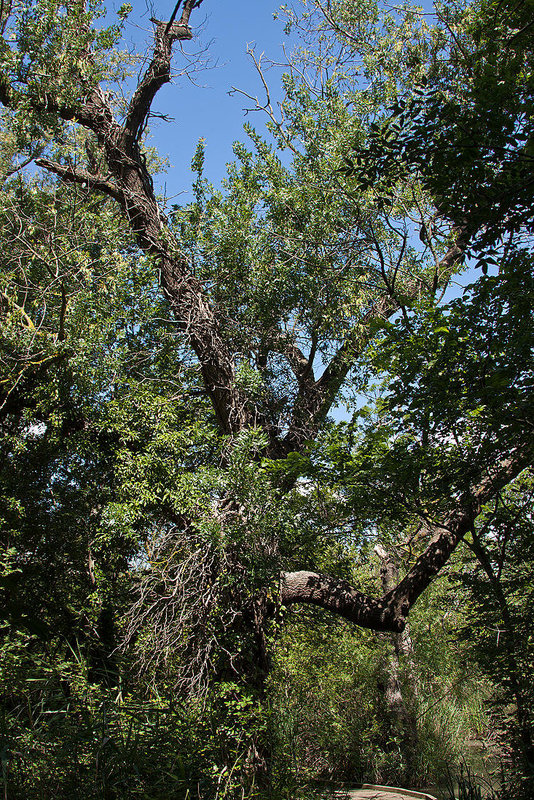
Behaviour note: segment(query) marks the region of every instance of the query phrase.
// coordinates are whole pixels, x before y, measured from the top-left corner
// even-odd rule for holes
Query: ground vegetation
[[[178,2],[168,20],[152,19],[152,39],[141,54],[121,52],[121,36],[131,8],[125,3],[110,23],[97,4],[40,0],[0,4],[0,71],[2,200],[0,413],[1,467],[2,779],[5,797],[286,797],[318,778],[389,780],[421,785],[458,754],[467,735],[487,736],[491,725],[480,709],[492,697],[491,720],[509,731],[510,782],[527,798],[533,776],[531,664],[532,589],[529,504],[532,443],[531,44],[527,5],[486,2],[438,8],[431,24],[417,8],[355,2],[299,2],[280,11],[297,44],[283,74],[283,102],[252,100],[266,115],[266,128],[247,127],[221,189],[205,175],[203,142],[191,156],[195,180],[190,204],[164,205],[155,187],[161,160],[144,141],[157,92],[171,80],[176,46],[192,39],[200,0]],[[468,268],[467,288],[450,290]]]

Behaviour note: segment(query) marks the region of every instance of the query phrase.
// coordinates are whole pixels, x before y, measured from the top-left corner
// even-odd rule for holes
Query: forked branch
[[[353,588],[345,581],[311,572],[303,571],[282,574],[280,582],[280,600],[283,606],[298,603],[312,604],[337,614],[363,627],[379,630],[398,632],[403,630],[410,610],[418,598],[432,582],[443,567],[458,544],[472,528],[474,521],[483,508],[498,492],[532,463],[534,453],[530,444],[516,447],[491,470],[458,502],[458,506],[440,521],[425,524],[430,538],[429,544],[402,580],[381,598],[370,597]]]
[[[125,140],[128,146],[138,139],[142,131],[155,96],[161,87],[171,79],[172,48],[175,41],[191,40],[192,32],[189,26],[189,21],[192,10],[201,4],[203,0],[186,0],[180,20],[176,23],[175,18],[181,3],[180,0],[176,5],[169,21],[165,22],[151,18],[156,28],[155,35],[155,44],[152,58],[130,102],[126,120],[124,124]]]
[[[60,164],[45,158],[40,158],[35,160],[36,164],[57,175],[67,182],[78,184],[89,189],[97,190],[111,197],[121,204],[124,200],[124,194],[116,185],[112,183],[103,176],[92,174],[80,168]]]
[[[382,320],[387,320],[397,312],[401,306],[400,301],[394,291],[383,294],[359,323],[347,336],[318,379],[314,381],[312,371],[307,375],[308,381],[299,380],[299,389],[289,430],[283,442],[285,453],[298,448],[304,439],[309,440],[315,436],[320,424],[327,416],[347,376],[375,335],[372,322]],[[446,285],[454,269],[464,258],[469,245],[468,231],[465,226],[454,230],[455,239],[436,267],[434,292],[438,285]],[[421,289],[421,281],[417,278],[404,288],[404,298],[416,299]]]

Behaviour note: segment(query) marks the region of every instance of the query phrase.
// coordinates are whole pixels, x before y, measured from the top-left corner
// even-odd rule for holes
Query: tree
[[[312,63],[315,78],[299,77],[299,63],[286,77],[285,123],[271,119],[272,145],[250,129],[253,150],[238,146],[225,195],[212,191],[202,175],[202,147],[193,160],[198,175],[195,203],[168,214],[159,206],[142,137],[158,90],[170,80],[173,44],[193,37],[189,19],[202,0],[178,2],[168,22],[153,20],[154,36],[145,71],[126,102],[115,50],[121,24],[96,31],[94,6],[41,0],[21,9],[3,9],[0,92],[9,131],[29,153],[27,139],[39,139],[41,152],[35,163],[113,220],[116,207],[135,244],[130,240],[132,259],[147,257],[158,275],[163,307],[172,313],[172,329],[179,337],[173,356],[191,369],[177,369],[180,396],[198,392],[210,401],[211,415],[200,402],[204,425],[196,437],[191,404],[176,421],[187,433],[148,487],[134,465],[119,462],[123,483],[116,488],[116,499],[131,502],[141,483],[146,492],[139,506],[148,528],[155,507],[162,518],[152,561],[161,564],[160,574],[147,580],[137,620],[145,625],[147,601],[157,620],[182,621],[191,636],[166,639],[166,652],[182,646],[182,658],[202,626],[194,622],[199,606],[219,624],[210,642],[196,646],[189,677],[198,672],[198,652],[205,652],[204,666],[226,684],[243,672],[261,696],[268,663],[265,626],[276,605],[313,604],[372,630],[402,632],[411,607],[434,579],[487,503],[532,461],[531,440],[515,423],[502,432],[476,421],[478,377],[498,378],[499,358],[476,359],[459,334],[471,306],[463,306],[454,319],[453,333],[443,341],[439,331],[448,325],[436,305],[452,274],[462,266],[469,240],[463,222],[444,210],[435,187],[408,170],[378,186],[372,161],[362,179],[344,160],[353,141],[368,145],[396,91],[395,70],[409,88],[414,70],[408,59],[382,60],[389,46],[425,39],[413,14],[406,25],[386,15],[383,31],[376,7],[315,3],[308,27],[318,24],[332,45],[325,62]],[[380,424],[361,445],[354,460],[377,460],[359,474],[396,503],[403,504],[403,478],[422,473],[413,440],[430,441],[430,462],[461,422],[466,446],[462,458],[435,460],[439,477],[428,492],[439,494],[430,514],[413,494],[411,512],[419,514],[418,555],[404,577],[379,597],[357,590],[346,580],[311,570],[305,560],[315,549],[304,540],[295,548],[297,526],[291,516],[302,475],[313,474],[328,431],[327,418],[347,384],[362,390],[371,371],[390,378],[392,425]],[[53,369],[34,358],[26,370],[21,353],[12,354],[14,383],[6,394],[5,413],[20,413],[36,385],[50,378]],[[442,398],[441,385],[450,353],[458,365],[457,384],[466,395],[463,407]],[[377,341],[397,364],[408,350],[407,369],[399,367],[397,384],[384,364],[368,361]],[[403,406],[409,406],[416,432],[411,445],[398,434]],[[66,305],[58,301],[55,339],[62,340]],[[531,367],[526,356],[517,364],[513,379],[521,382]],[[429,348],[443,347],[430,372],[424,362]],[[165,607],[160,586],[181,586]],[[283,166],[275,147],[289,149],[293,158],[290,167]],[[76,368],[76,352],[61,354],[66,371]],[[359,70],[373,78],[370,90],[358,88]],[[262,757],[254,742],[249,754],[252,767],[261,765]],[[24,328],[24,302],[9,300]],[[200,445],[201,458],[191,457],[184,439]],[[412,243],[416,231],[425,239],[423,250]],[[506,321],[494,297],[493,308],[500,323]],[[147,463],[152,467],[160,454],[156,447]],[[484,447],[471,446],[480,430]],[[531,336],[527,321],[517,335]],[[523,417],[532,419],[527,397]],[[337,451],[352,459],[350,446]],[[391,469],[397,458],[405,471]],[[429,437],[428,416],[435,416]]]
[[[402,86],[389,110],[371,136],[367,148],[356,144],[359,159],[365,159],[367,177],[370,164],[375,180],[388,182],[407,172],[417,173],[434,198],[439,217],[445,217],[470,240],[470,248],[486,271],[507,240],[516,242],[532,233],[532,123],[530,111],[532,100],[532,31],[528,3],[501,3],[489,1],[478,4],[456,3],[436,7],[438,24],[433,33],[432,51],[420,60],[414,86]],[[358,173],[357,164],[348,158],[347,173]]]
[[[470,589],[472,606],[470,618],[480,622],[477,626],[466,620],[465,634],[471,636],[475,651],[485,670],[501,688],[507,699],[511,700],[516,713],[510,724],[512,734],[511,743],[519,756],[519,763],[516,767],[516,777],[519,781],[518,791],[527,796],[531,791],[534,759],[531,684],[529,677],[531,671],[532,655],[531,617],[532,613],[532,576],[531,537],[527,531],[531,525],[530,513],[531,481],[529,473],[525,473],[522,477],[501,493],[472,531],[466,542],[478,561],[474,569],[467,571],[463,579]]]

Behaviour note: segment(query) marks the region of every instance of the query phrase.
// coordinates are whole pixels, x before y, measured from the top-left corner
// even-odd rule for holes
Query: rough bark
[[[131,99],[124,123],[116,122],[107,94],[97,85],[78,105],[65,106],[49,95],[33,102],[43,111],[54,114],[66,121],[74,121],[92,132],[96,138],[98,153],[107,170],[105,175],[54,162],[45,158],[37,159],[36,163],[66,181],[77,183],[104,193],[119,203],[141,249],[155,258],[158,265],[162,290],[172,306],[177,324],[186,335],[199,361],[204,383],[223,433],[234,433],[252,423],[245,399],[236,387],[233,358],[224,340],[222,325],[216,310],[209,302],[201,284],[192,274],[186,259],[166,225],[155,196],[152,181],[139,141],[154,98],[158,90],[170,80],[172,48],[175,41],[192,38],[189,20],[192,11],[203,0],[185,0],[180,21],[155,22],[155,42],[151,60]],[[22,93],[12,88],[4,78],[0,78],[0,100],[6,107],[15,108],[23,101]]]
[[[405,621],[394,617],[389,606],[382,600],[368,596],[354,588],[346,581],[308,571],[299,571],[281,574],[280,597],[282,605],[288,606],[296,603],[313,604],[337,614],[358,625],[376,630],[402,630]]]
[[[158,266],[162,291],[172,307],[177,326],[183,331],[198,359],[204,385],[222,431],[229,435],[260,423],[252,405],[236,385],[234,356],[227,342],[225,318],[210,300],[204,287],[192,273],[158,206],[151,178],[139,141],[157,91],[171,78],[172,49],[175,41],[191,39],[190,14],[203,0],[185,0],[179,21],[175,19],[179,1],[167,23],[154,19],[155,35],[150,61],[131,99],[123,123],[115,119],[109,98],[99,85],[89,89],[80,77],[79,100],[67,106],[50,92],[31,99],[37,110],[79,124],[94,134],[98,158],[92,159],[91,170],[96,163],[105,164],[105,174],[38,158],[36,163],[66,181],[77,183],[103,193],[119,204],[142,250],[153,257]],[[430,544],[405,577],[381,598],[368,597],[343,581],[309,572],[285,573],[281,580],[280,597],[283,604],[311,603],[333,611],[360,625],[381,630],[402,631],[410,608],[443,566],[480,511],[482,504],[532,460],[517,451],[455,504],[451,512],[440,521],[427,521]],[[298,384],[298,391],[291,421],[284,439],[266,422],[265,427],[272,443],[267,452],[272,457],[283,457],[293,450],[298,450],[315,435],[348,373],[371,338],[371,332],[362,335],[361,328],[350,333],[318,380],[313,373],[314,347],[307,358],[289,342],[285,352]],[[13,110],[27,102],[23,89],[0,74],[0,103]],[[465,231],[458,229],[455,241],[435,273],[451,271],[454,264],[463,258],[467,244]],[[369,320],[391,316],[400,306],[393,292],[387,290],[371,311]],[[414,283],[413,292],[420,291]]]
[[[400,632],[404,629],[409,611],[418,598],[430,584],[448,560],[452,552],[471,528],[474,520],[488,501],[532,462],[532,448],[529,444],[516,448],[484,475],[478,481],[463,498],[459,499],[455,508],[440,521],[425,521],[425,526],[430,537],[429,544],[402,580],[380,598],[371,597],[360,592],[345,581],[307,571],[282,573],[280,583],[280,601],[283,606],[299,603],[316,605],[341,616],[361,626],[380,631]]]
[[[269,457],[279,458],[299,449],[317,433],[348,373],[369,342],[371,334],[365,331],[365,321],[350,333],[320,377],[316,379],[313,372],[314,345],[307,359],[294,343],[288,341],[282,349],[294,374],[298,389],[291,421],[282,439],[275,428],[258,417],[253,405],[235,385],[235,362],[225,338],[226,321],[208,298],[203,286],[194,276],[158,205],[140,141],[154,98],[161,87],[171,79],[172,50],[175,42],[191,39],[190,14],[203,0],[185,0],[177,3],[168,22],[152,19],[155,27],[154,42],[150,61],[133,94],[122,123],[115,119],[108,95],[98,86],[87,91],[80,84],[80,101],[71,105],[62,104],[52,93],[31,100],[37,109],[67,121],[73,121],[95,134],[98,159],[92,161],[105,165],[106,174],[41,158],[35,163],[64,180],[103,193],[119,204],[142,250],[154,257],[158,265],[162,290],[172,306],[177,325],[186,335],[198,359],[204,383],[222,432],[234,434],[251,425],[263,424],[270,438]],[[388,318],[398,310],[399,304],[393,292],[386,291],[370,311],[367,321]],[[24,93],[0,74],[0,103],[13,109],[24,102]],[[462,258],[465,246],[459,234],[458,239],[438,266],[440,273],[450,272],[452,265]],[[182,5],[181,18],[175,19],[178,8]],[[417,294],[420,288],[415,283],[411,290]]]

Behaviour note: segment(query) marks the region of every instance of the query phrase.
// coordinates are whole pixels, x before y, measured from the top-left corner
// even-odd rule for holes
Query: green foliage
[[[531,676],[534,665],[533,620],[533,566],[531,505],[532,483],[530,474],[526,473],[504,492],[497,503],[486,513],[474,532],[470,546],[476,557],[463,572],[460,580],[469,588],[468,602],[459,635],[469,642],[473,654],[484,673],[499,687],[494,701],[496,713],[500,715],[512,764],[510,779],[517,797],[528,797],[532,790],[532,750],[534,707]]]
[[[530,233],[531,43],[526,7],[490,2],[440,12],[442,22],[431,30],[414,8],[391,11],[371,2],[310,3],[281,12],[302,41],[287,67],[280,121],[271,113],[265,136],[247,126],[248,146],[238,143],[223,188],[216,191],[205,177],[203,139],[192,159],[194,202],[172,210],[170,228],[218,321],[217,332],[230,354],[228,393],[235,392],[249,412],[249,426],[231,435],[221,432],[187,325],[174,323],[176,307],[160,294],[158,264],[142,253],[109,197],[23,172],[20,162],[44,152],[63,165],[87,164],[94,173],[108,173],[93,133],[75,129],[76,114],[94,86],[120,87],[112,107],[123,115],[121,93],[133,59],[117,51],[130,4],[119,7],[119,23],[97,29],[100,6],[41,0],[13,8],[1,24],[0,97],[15,92],[18,112],[4,112],[0,159],[4,188],[0,203],[0,427],[0,576],[2,788],[6,797],[262,798],[266,784],[284,800],[315,779],[425,782],[458,756],[468,735],[487,733],[484,704],[489,694],[528,716],[503,721],[519,740],[531,723],[532,623],[530,485],[487,509],[477,532],[491,569],[463,565],[461,586],[448,579],[430,591],[411,621],[412,651],[401,652],[399,640],[325,620],[322,612],[279,611],[279,571],[309,569],[347,579],[373,596],[381,593],[373,544],[386,543],[401,569],[408,569],[427,544],[426,522],[439,519],[486,468],[524,441],[532,419],[532,261],[524,234]],[[449,304],[439,296],[462,259],[446,257],[467,213],[485,275]],[[345,424],[326,418],[327,410],[344,401],[353,417]],[[508,616],[505,651],[492,636],[504,610]],[[330,362],[331,379],[325,391],[315,374]],[[402,689],[396,708],[387,698],[394,680]],[[458,644],[455,633],[461,623],[473,644]]]
[[[276,743],[274,766],[277,781],[294,780],[301,787],[319,777],[335,785],[362,782],[403,785],[406,751],[395,714],[385,701],[384,688],[387,681],[393,646],[389,637],[356,630],[345,623],[331,620],[324,613],[313,611],[303,615],[288,613],[275,652],[275,662],[270,680],[272,703],[270,722]],[[452,579],[433,590],[411,619],[410,632],[413,650],[408,656],[401,656],[400,675],[402,691],[417,720],[417,743],[416,760],[410,780],[412,786],[424,786],[445,780],[449,765],[459,762],[466,752],[466,743],[475,736],[491,743],[492,726],[484,706],[492,692],[492,684],[485,681],[465,647],[457,642],[456,632],[462,613],[463,598]],[[371,583],[376,583],[377,577],[362,565],[361,571]]]
[[[272,723],[278,738],[277,769],[291,774],[302,784],[316,777],[359,781],[380,758],[376,747],[380,734],[380,694],[377,683],[378,654],[368,633],[351,631],[337,624],[330,625],[320,616],[312,615],[313,625],[306,625],[307,619],[286,620],[285,631],[278,647],[275,666],[272,674],[273,700]]]
[[[51,643],[47,656],[39,655],[39,647],[30,636],[11,634],[4,643],[1,680],[4,691],[0,730],[3,772],[2,787],[6,795],[17,799],[55,796],[59,798],[87,798],[122,797],[126,798],[205,797],[199,779],[205,747],[195,737],[198,711],[192,708],[188,715],[157,699],[123,698],[119,687],[111,691],[89,680],[87,663],[78,651],[67,650],[58,642]]]
[[[447,787],[449,795],[449,800],[483,800],[498,800],[499,796],[485,780],[478,777],[470,768],[462,762],[457,776],[448,775]]]
[[[385,202],[390,202],[391,188],[410,174],[418,177],[432,196],[440,216],[445,216],[467,234],[485,272],[502,239],[520,232],[532,233],[532,198],[530,176],[532,168],[532,31],[530,23],[530,3],[485,1],[477,3],[437,4],[437,25],[432,34],[434,46],[424,51],[410,43],[411,57],[419,64],[420,73],[412,86],[402,85],[388,113],[372,127],[368,143],[354,142],[354,157],[346,155],[342,173],[357,177],[358,185],[364,188],[372,181],[379,186]]]

